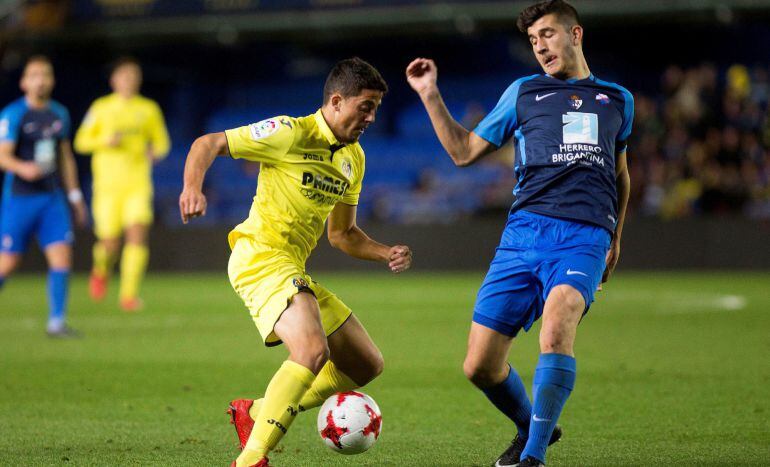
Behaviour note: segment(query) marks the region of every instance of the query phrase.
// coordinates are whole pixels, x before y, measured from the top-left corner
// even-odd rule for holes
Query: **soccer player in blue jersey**
[[[526,8],[518,18],[517,27],[528,36],[535,57],[545,73],[514,80],[494,108],[472,132],[464,128],[451,117],[437,88],[437,68],[432,60],[419,58],[410,63],[406,71],[409,84],[419,94],[443,146],[457,166],[467,166],[514,138],[516,152],[515,173],[519,181],[514,190],[515,199],[494,258],[477,296],[464,370],[468,378],[484,392],[491,402],[517,425],[518,433],[508,448],[498,459],[495,466],[544,466],[547,446],[559,439],[562,430],[555,425],[575,382],[576,368],[573,347],[577,326],[592,302],[598,286],[610,276],[618,260],[629,189],[629,177],[626,162],[626,144],[633,120],[633,97],[619,85],[600,80],[590,72],[582,51],[583,31],[576,10],[563,0],[548,0]],[[531,404],[519,375],[506,362],[513,338],[523,328],[526,332],[541,315],[540,354],[534,377]]]
[[[66,108],[50,98],[54,85],[53,64],[44,56],[35,56],[27,60],[20,83],[24,95],[4,108],[0,114],[0,169],[6,171],[0,213],[0,289],[9,275],[16,269],[33,235],[44,252],[48,263],[48,288],[49,312],[47,332],[50,337],[74,337],[78,334],[66,325],[66,315],[68,283],[72,252],[71,245],[73,237],[68,200],[79,224],[86,224],[87,212],[79,186],[76,167],[70,143],[70,119]],[[61,185],[68,191],[66,197]]]

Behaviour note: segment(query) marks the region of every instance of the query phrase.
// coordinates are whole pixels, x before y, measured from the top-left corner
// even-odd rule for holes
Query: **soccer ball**
[[[325,445],[332,450],[339,453],[348,455],[361,453],[371,448],[381,433],[382,421],[380,409],[373,399],[367,395],[360,392],[350,391],[335,394],[326,400],[322,406],[318,415],[317,425],[319,433]]]

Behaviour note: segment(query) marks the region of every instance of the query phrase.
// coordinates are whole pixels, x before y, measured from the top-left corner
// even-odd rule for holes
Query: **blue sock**
[[[55,270],[51,269],[48,274],[48,286],[49,312],[49,327],[63,326],[65,318],[67,301],[69,272],[68,270]]]
[[[551,353],[552,354],[541,354],[535,373],[533,384],[533,402],[532,421],[529,432],[529,438],[520,458],[532,457],[545,463],[546,448],[564,405],[574,386],[576,375],[576,362],[574,358],[567,355]]]
[[[1,276],[0,277],[0,290],[2,289],[6,278]]]
[[[527,439],[530,425],[531,405],[524,386],[520,377],[514,369],[509,365],[509,375],[504,381],[497,385],[489,388],[483,388],[482,391],[495,406],[499,410],[514,422],[517,426],[519,437],[523,439]]]

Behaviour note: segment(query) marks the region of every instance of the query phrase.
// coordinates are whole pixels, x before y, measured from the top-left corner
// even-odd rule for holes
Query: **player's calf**
[[[355,387],[360,387],[366,385],[382,373],[384,366],[384,362],[382,354],[355,315],[350,315],[342,326],[337,329],[329,336],[328,341],[335,370],[351,380]]]
[[[341,372],[355,382],[356,387],[360,387],[364,386],[382,374],[384,367],[384,360],[381,353],[379,351],[369,356],[365,359],[358,361],[354,365],[338,363],[336,365]]]

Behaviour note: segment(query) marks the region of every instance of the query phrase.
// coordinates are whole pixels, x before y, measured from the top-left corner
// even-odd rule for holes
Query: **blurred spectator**
[[[756,66],[750,71],[747,66],[736,64],[726,70],[721,88],[717,71],[713,65],[705,64],[686,70],[672,65],[662,75],[660,101],[641,95],[636,96],[637,114],[629,155],[632,166],[633,189],[642,191],[630,199],[630,209],[641,214],[671,218],[700,214],[745,214],[755,217],[770,217],[770,153],[768,149],[768,103],[770,92],[767,68]]]

